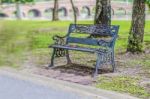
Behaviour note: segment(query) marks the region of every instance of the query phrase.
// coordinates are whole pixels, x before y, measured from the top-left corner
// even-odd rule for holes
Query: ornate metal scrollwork
[[[55,52],[55,57],[62,57],[66,55],[66,50],[61,48],[55,48],[56,54]]]
[[[65,38],[66,36],[61,37],[56,35],[53,37],[53,40],[56,42],[53,44],[60,45],[65,45],[66,41],[65,43]],[[62,57],[66,55],[66,50],[61,48],[55,48],[55,57]]]
[[[91,34],[95,34],[103,36],[108,36],[112,35],[111,30],[111,26],[101,25],[99,24],[95,25],[91,25],[85,24],[87,25],[83,24],[85,25],[79,24],[77,26],[76,24],[74,31],[72,32],[81,33],[86,33]]]
[[[109,49],[98,49],[97,51],[98,57],[101,63],[101,64],[110,62],[111,60],[112,51]]]
[[[64,45],[66,43],[65,40],[66,36],[63,36],[63,37],[55,35],[54,37],[53,35],[53,40],[56,42],[54,44],[60,45]]]
[[[108,42],[103,40],[99,40],[98,43],[98,45],[106,47],[110,46],[110,42]]]

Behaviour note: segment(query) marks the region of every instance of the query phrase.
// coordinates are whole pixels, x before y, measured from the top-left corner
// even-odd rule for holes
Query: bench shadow
[[[94,67],[91,67],[80,64],[72,63],[73,64],[65,65],[61,65],[49,68],[56,71],[60,71],[62,73],[72,74],[80,76],[92,76],[92,75],[94,72]],[[110,68],[102,68],[104,69],[99,69],[98,72],[98,74],[112,73],[112,69]]]

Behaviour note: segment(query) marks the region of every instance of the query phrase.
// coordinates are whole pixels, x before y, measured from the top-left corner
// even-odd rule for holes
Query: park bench
[[[101,65],[105,63],[110,63],[112,66],[113,73],[115,69],[114,52],[114,47],[116,39],[118,35],[119,26],[115,25],[108,26],[106,25],[100,25],[82,24],[70,24],[68,32],[69,33],[65,34],[67,35],[62,37],[57,35],[54,36],[53,39],[56,42],[48,47],[51,48],[53,48],[53,52],[51,58],[51,64],[48,66],[51,67],[54,65],[54,58],[57,57],[66,57],[68,65],[70,62],[71,64],[71,60],[69,56],[69,50],[81,51],[84,52],[95,53],[97,58],[95,67],[93,75],[94,77],[98,74],[98,70],[101,66]],[[94,48],[86,47],[82,47],[78,45],[85,45],[96,46],[95,48],[93,47]],[[86,34],[89,36],[87,37],[80,36],[72,37],[79,34]],[[105,38],[109,38],[110,39],[105,39]],[[101,36],[102,38],[102,39],[100,38]],[[71,35],[72,34],[74,35]]]

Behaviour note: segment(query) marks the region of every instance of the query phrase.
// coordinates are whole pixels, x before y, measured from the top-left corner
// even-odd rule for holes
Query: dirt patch
[[[65,65],[53,67],[48,69],[43,67],[44,68],[38,68],[37,71],[34,71],[35,74],[43,75],[44,76],[53,78],[57,79],[71,82],[76,83],[78,83],[84,85],[92,85],[93,82],[95,82],[95,79],[93,79],[92,74],[94,70],[94,68],[88,67],[82,66],[84,65],[76,64],[72,64],[68,65]],[[111,70],[109,69],[102,69],[104,70],[99,70],[99,74],[111,73]]]
[[[50,58],[48,58],[46,53],[42,55],[38,58],[38,55],[34,55],[36,56],[36,59],[33,55],[33,57],[27,60],[30,60],[24,65],[25,66],[21,69],[29,71],[36,74],[48,77],[66,81],[77,83],[84,85],[93,85],[96,81],[97,80],[93,79],[92,74],[94,71],[95,57],[95,55],[79,53],[75,52],[76,53],[71,53],[71,58],[73,61],[73,63],[80,63],[78,64],[65,65],[66,63],[66,58],[59,58],[55,60],[55,66],[52,68],[47,69],[45,68],[49,65],[47,64],[46,65],[40,64],[36,64],[38,63],[42,60],[42,63],[47,63],[49,62]],[[116,65],[116,70],[113,74],[112,72],[112,68],[110,64],[102,66],[101,70],[100,68],[99,71],[99,77],[104,76],[108,76],[112,77],[119,76],[125,76],[140,77],[141,79],[139,83],[142,87],[143,85],[140,83],[150,80],[149,73],[150,68],[148,60],[150,59],[150,55],[146,53],[140,54],[133,54],[135,55],[128,53],[119,53],[115,55]],[[148,52],[150,51],[145,51]],[[88,63],[88,67],[87,65]]]

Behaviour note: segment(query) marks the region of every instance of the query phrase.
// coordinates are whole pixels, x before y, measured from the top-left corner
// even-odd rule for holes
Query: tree
[[[34,2],[34,0],[1,0],[2,3],[15,3],[16,9],[16,15],[17,19],[22,19],[21,5],[22,4],[29,2]]]
[[[2,7],[2,0],[0,0],[0,11]]]
[[[94,24],[100,24],[107,25],[111,25],[111,0],[96,0],[96,6],[95,13]],[[98,35],[94,34],[95,35],[92,34],[88,37],[98,37]]]
[[[111,23],[111,1],[109,0],[96,0],[96,7],[95,16],[94,23],[97,24],[103,24],[110,25]]]
[[[128,41],[127,51],[130,52],[134,53],[137,52],[142,52],[143,50],[143,40],[144,36],[145,20],[145,3],[150,4],[150,0],[134,0],[133,5],[132,17],[132,21],[130,30],[129,34]]]
[[[16,15],[17,19],[22,19],[22,15],[21,6],[20,4],[22,3],[18,1],[16,3]]]
[[[58,4],[58,0],[54,0],[54,4],[53,13],[52,21],[58,21],[59,20],[58,13],[58,8],[59,8]]]
[[[76,9],[74,5],[73,0],[70,0],[72,6],[74,17],[74,22],[76,25],[77,21],[77,16]]]

